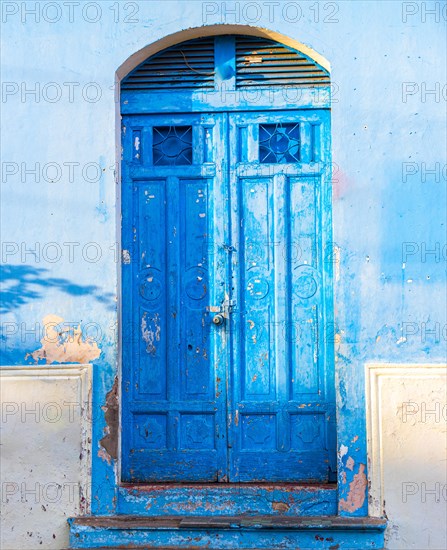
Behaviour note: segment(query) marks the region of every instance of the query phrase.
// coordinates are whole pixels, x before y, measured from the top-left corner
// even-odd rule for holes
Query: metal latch
[[[235,252],[237,252],[237,248],[236,250],[235,246],[226,244],[227,243],[223,243],[222,246],[222,248],[226,251],[230,253]]]
[[[206,307],[206,311],[213,313],[220,313],[224,315],[226,317],[231,313],[233,313],[236,308],[236,301],[234,300],[224,300],[221,305],[215,306],[208,306]]]

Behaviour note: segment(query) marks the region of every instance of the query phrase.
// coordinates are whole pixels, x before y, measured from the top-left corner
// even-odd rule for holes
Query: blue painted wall
[[[446,359],[445,269],[447,256],[446,239],[445,149],[446,67],[442,62],[445,45],[445,2],[378,2],[320,2],[318,10],[312,2],[151,2],[80,2],[79,6],[51,8],[50,3],[2,2],[2,61],[2,263],[4,296],[1,341],[2,365],[33,364],[37,356],[28,355],[42,347],[43,319],[52,314],[85,331],[79,362],[91,357],[96,343],[102,353],[94,361],[94,387],[93,482],[98,491],[92,502],[94,512],[113,513],[116,463],[99,443],[106,425],[102,408],[114,382],[118,365],[117,298],[118,294],[119,174],[117,167],[117,103],[115,72],[134,53],[168,35],[188,28],[226,23],[264,27],[307,44],[330,62],[333,85],[334,239],[338,251],[336,269],[337,364],[339,400],[340,499],[343,514],[365,515],[367,501],[350,502],[349,485],[366,464],[364,393],[364,363],[369,361],[438,362]],[[345,467],[349,456],[354,460],[353,470]],[[37,14],[25,11],[37,4]],[[432,3],[435,13],[425,12]]]

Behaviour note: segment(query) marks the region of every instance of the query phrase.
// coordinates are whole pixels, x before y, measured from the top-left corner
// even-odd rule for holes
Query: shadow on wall
[[[101,288],[93,285],[78,285],[66,279],[47,277],[48,269],[35,267],[27,265],[13,266],[0,266],[0,313],[7,313],[27,304],[32,301],[42,298],[42,290],[47,289],[55,289],[71,296],[88,296],[100,303],[105,305],[107,309],[112,310],[116,307],[113,293],[104,293]]]

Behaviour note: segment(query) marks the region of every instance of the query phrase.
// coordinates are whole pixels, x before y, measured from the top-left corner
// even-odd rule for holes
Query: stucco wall
[[[57,367],[29,367],[25,369],[18,367],[1,367],[0,376],[2,410],[0,426],[2,436],[1,487],[1,514],[0,547],[4,550],[46,548],[60,549],[68,546],[68,531],[67,518],[88,513],[91,492],[90,475],[91,431],[92,417],[89,408],[91,388],[91,365],[65,365]]]
[[[439,366],[418,364],[368,364],[366,368],[369,459],[371,487],[370,494],[370,515],[386,515],[389,521],[386,537],[386,549],[406,549],[445,548],[447,544],[447,533],[445,527],[447,488],[447,470],[445,466],[445,455],[447,411],[445,400],[447,391],[446,380],[446,365]]]
[[[288,36],[310,47],[330,63],[333,83],[334,239],[338,252],[336,270],[337,359],[340,468],[340,498],[346,499],[355,476],[367,463],[366,451],[364,369],[366,362],[443,363],[446,356],[446,199],[445,134],[446,82],[445,44],[446,2],[319,2],[274,2],[104,2],[94,3],[2,2],[2,262],[5,275],[1,340],[3,365],[25,366],[48,361],[74,363],[93,362],[94,375],[93,476],[95,486],[101,487],[101,498],[93,498],[92,510],[99,513],[114,513],[116,448],[99,444],[108,431],[103,408],[114,384],[118,364],[119,174],[117,150],[119,127],[116,70],[124,65],[120,75],[136,63],[127,59],[155,41],[188,28],[223,24],[254,25]],[[355,514],[367,514],[366,498],[356,509]],[[432,529],[430,515],[424,517],[425,528]],[[420,479],[430,466],[422,462]],[[44,458],[35,449],[36,464]]]

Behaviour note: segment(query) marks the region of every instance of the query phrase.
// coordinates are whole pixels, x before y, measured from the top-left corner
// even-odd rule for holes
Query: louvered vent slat
[[[310,73],[322,76],[325,76],[324,73],[315,68],[311,66],[290,67],[284,66],[274,67],[274,69],[266,71],[266,67],[261,67],[241,68],[241,74],[276,74],[281,74],[300,73],[300,75],[304,73]]]
[[[301,53],[274,41],[258,37],[235,36],[235,45],[236,87],[299,86],[313,87],[326,86],[330,83],[329,73],[314,61]],[[194,40],[179,44],[160,52],[142,63],[123,80],[122,90],[153,90],[162,91],[180,89],[186,90],[211,89],[215,88],[215,38],[207,38]]]
[[[166,90],[171,88],[180,89],[213,88],[215,68],[214,57],[214,39],[198,39],[174,46],[163,51],[148,59],[141,64],[124,79],[122,86],[123,90],[154,89]]]
[[[248,67],[292,67],[290,68],[299,67],[304,67],[308,66],[320,70],[322,70],[313,63],[309,63],[309,61],[305,60],[300,61],[291,65],[289,58],[284,60],[280,59],[279,60],[259,61],[258,62],[252,61],[248,62],[246,61],[237,63],[237,68],[240,69]]]
[[[328,72],[308,57],[287,47],[270,40],[254,37],[242,37],[236,36],[236,86],[240,88],[256,86],[260,87],[273,85],[282,86],[286,85],[315,87],[328,85],[331,81]]]

